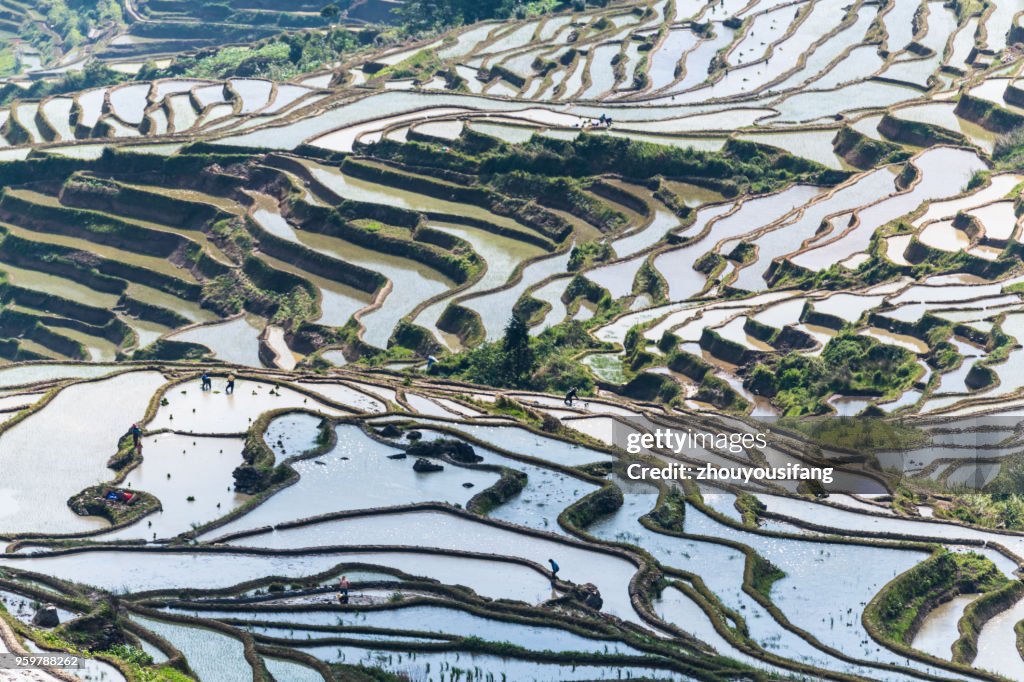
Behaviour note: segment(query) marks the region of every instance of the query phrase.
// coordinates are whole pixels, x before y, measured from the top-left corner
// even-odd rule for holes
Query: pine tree
[[[504,356],[502,364],[503,379],[507,384],[515,386],[523,386],[528,380],[533,370],[534,362],[534,356],[530,345],[529,328],[520,315],[514,313],[505,327],[503,345]]]

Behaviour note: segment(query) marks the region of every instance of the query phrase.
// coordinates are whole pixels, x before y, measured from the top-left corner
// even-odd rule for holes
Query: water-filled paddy
[[[229,544],[242,547],[264,547],[278,549],[296,549],[321,545],[337,546],[383,544],[397,546],[424,546],[463,551],[471,551],[521,557],[544,566],[550,557],[557,556],[565,574],[576,582],[592,582],[598,586],[605,601],[604,611],[636,621],[625,587],[637,567],[625,559],[560,543],[546,538],[526,536],[513,531],[438,512],[408,512],[398,516],[370,516],[327,522],[250,537],[231,540]]]
[[[793,262],[805,268],[819,269],[820,264],[833,262],[867,247],[875,229],[891,220],[915,209],[921,202],[940,197],[950,187],[963,187],[972,173],[980,168],[978,159],[972,152],[944,148],[927,151],[917,158],[915,163],[921,170],[922,178],[908,193],[896,195],[857,212],[858,224],[841,236],[817,248],[812,248],[794,257]]]
[[[505,641],[534,650],[588,651],[602,653],[628,653],[630,649],[617,642],[585,638],[570,632],[554,628],[510,622],[482,617],[465,611],[433,605],[427,606],[410,606],[394,609],[367,610],[359,612],[341,612],[319,611],[315,612],[273,611],[264,610],[244,612],[192,610],[189,614],[204,618],[253,620],[325,626],[382,628],[441,633],[462,636],[475,636],[492,641]]]
[[[133,619],[143,627],[170,642],[173,646],[184,654],[191,668],[203,679],[215,679],[227,682],[242,682],[251,678],[252,671],[245,658],[243,643],[218,631],[189,626],[137,616]]]
[[[724,205],[708,207],[708,217],[720,216],[709,222],[710,228],[709,236],[699,242],[662,253],[654,259],[654,265],[665,277],[669,287],[670,297],[674,300],[684,299],[699,293],[705,279],[704,275],[693,270],[692,266],[696,258],[713,248],[716,244],[765,227],[816,196],[820,190],[807,186],[797,186],[780,194],[750,199],[733,212],[723,215],[729,206]]]
[[[496,473],[466,469],[446,464],[444,471],[432,474],[420,474],[412,470],[412,459],[388,459],[401,450],[369,438],[357,425],[342,425],[336,427],[337,447],[316,458],[297,462],[293,466],[300,475],[300,481],[238,520],[208,533],[212,537],[336,511],[394,506],[424,501],[446,502],[465,506],[471,497],[499,480]]]
[[[115,452],[118,439],[137,420],[143,416],[150,396],[166,380],[158,372],[131,372],[98,382],[75,385],[62,390],[44,409],[6,431],[1,437],[5,454],[3,494],[4,503],[0,508],[0,529],[4,532],[30,531],[37,532],[64,533],[100,528],[107,524],[103,519],[76,516],[66,507],[66,500],[84,489],[109,477],[104,463]],[[31,445],[37,442],[40,434],[46,434],[47,447],[41,452]],[[50,472],[47,477],[39,476],[40,471]]]
[[[467,670],[483,676],[516,675],[515,679],[533,679],[537,680],[558,679],[562,680],[623,679],[621,675],[642,676],[646,679],[662,680],[677,679],[692,679],[663,671],[639,668],[613,668],[609,666],[577,665],[570,667],[554,664],[546,664],[482,654],[463,655],[428,653],[421,653],[406,657],[397,656],[385,650],[362,649],[350,646],[304,647],[300,649],[326,661],[343,663],[381,666],[387,670],[412,676],[428,674],[430,670],[446,669]]]
[[[691,538],[683,539],[655,533],[638,524],[636,519],[652,509],[656,499],[654,488],[633,484],[627,488],[626,503],[620,511],[599,521],[588,529],[592,533],[605,539],[641,544],[663,564],[692,572],[701,576],[707,586],[727,605],[743,613],[754,638],[769,646],[772,651],[783,656],[797,658],[835,669],[842,669],[845,664],[831,658],[793,633],[773,626],[769,615],[742,588],[745,556],[738,550],[728,546]],[[662,607],[657,610],[685,631],[688,626],[702,628],[700,616],[683,622],[672,620],[677,605],[693,615],[692,604],[680,603],[680,597],[672,596],[669,608]],[[698,527],[687,532],[721,530]],[[688,513],[700,514],[695,509],[689,508]]]
[[[129,474],[122,485],[155,495],[161,502],[161,511],[147,517],[145,522],[105,535],[104,539],[140,538],[147,539],[171,537],[216,519],[245,503],[249,496],[235,493],[228,484],[232,481],[231,472],[242,463],[243,440],[235,438],[213,438],[181,435],[169,433],[151,436],[143,440],[143,464]]]
[[[153,5],[140,22],[129,2],[125,27],[96,28],[68,53],[18,48],[21,70],[55,69],[16,80],[0,113],[10,203],[2,248],[7,282],[0,349],[4,362],[84,354],[93,365],[33,364],[0,368],[0,532],[103,532],[109,521],[72,515],[66,500],[88,485],[110,481],[155,495],[163,508],[94,541],[145,540],[145,545],[54,554],[52,546],[0,543],[0,563],[93,585],[131,605],[133,590],[238,587],[240,598],[206,594],[208,616],[271,619],[242,629],[327,662],[368,663],[416,678],[599,679],[685,677],[599,656],[647,649],[625,627],[580,608],[575,631],[557,627],[547,559],[559,560],[561,583],[595,582],[608,612],[638,622],[646,571],[595,543],[612,542],[649,551],[637,559],[675,568],[651,595],[653,614],[732,659],[778,677],[911,680],[971,676],[912,661],[875,641],[862,627],[863,610],[887,581],[928,554],[879,544],[872,534],[940,542],[954,551],[978,550],[1010,576],[1024,552],[1020,535],[942,521],[962,490],[992,481],[1021,447],[1012,430],[1020,413],[1020,269],[1015,257],[1020,176],[993,169],[1014,167],[995,131],[1020,111],[1014,3],[998,2],[962,16],[937,2],[657,1],[630,6],[545,8],[404,42],[400,27],[300,66],[220,63],[247,47],[202,47],[204,56],[171,65],[178,31],[190,25],[198,48],[220,21],[176,24]],[[880,470],[843,473],[842,481],[871,498],[832,494],[822,504],[752,488],[776,517],[749,527],[749,499],[718,491],[704,498],[729,524],[688,501],[684,518],[666,521],[681,538],[640,525],[658,497],[606,471],[617,456],[598,447],[672,422],[700,430],[756,428],[725,406],[736,394],[752,415],[772,415],[789,404],[823,417],[897,413],[907,426],[923,411],[934,444],[874,452]],[[241,640],[213,630],[155,622],[203,679],[248,679],[259,664],[280,680],[319,680],[316,669],[263,646],[246,660]],[[851,383],[842,368],[807,360],[824,380],[811,391],[780,369],[847,333],[912,352],[913,386],[889,387],[887,367]],[[479,339],[500,342],[513,309],[527,318],[540,368],[495,390],[467,384],[446,356]],[[450,431],[470,439],[484,466],[523,472],[527,477],[444,462],[441,472],[419,473],[399,455],[409,427],[430,439]],[[1021,677],[1015,634],[1020,606],[1014,603],[981,626],[975,668]],[[233,7],[223,26],[244,15],[255,35],[319,33],[318,6],[287,11]],[[817,454],[776,445],[736,454],[685,448],[679,459],[713,466],[807,464]],[[948,661],[969,594],[938,606],[910,644]],[[133,78],[80,92],[17,89],[78,68],[95,55]],[[122,434],[153,405],[140,461],[121,473],[107,467]],[[553,192],[518,195],[495,177],[516,170],[572,179]],[[355,579],[387,580],[388,586],[359,590],[349,607],[334,606],[337,574],[294,583],[337,566]],[[748,549],[784,571],[757,596],[745,583]],[[532,650],[586,651],[597,657],[572,668],[495,646],[503,641]],[[210,350],[213,390],[201,392],[188,347],[159,340],[194,342]],[[695,664],[693,677],[732,679],[744,674],[680,650],[666,654]],[[169,553],[160,541],[213,522],[253,501],[243,513]],[[429,246],[434,266],[394,252],[373,231]],[[487,267],[462,288],[445,273],[471,250]],[[570,271],[570,254],[596,240],[610,244],[609,258]],[[478,316],[452,337],[436,326],[453,301]],[[624,487],[625,505],[605,504],[614,491],[597,492],[595,515],[577,504],[604,484]],[[963,420],[991,411],[1009,427],[957,431]],[[925,486],[913,504],[893,503],[899,469],[904,487]],[[77,224],[121,215],[134,234]],[[171,232],[187,239],[155,256],[138,254]],[[236,476],[273,492],[256,500],[234,491]],[[238,469],[261,445],[257,425],[274,460]],[[346,517],[287,529],[266,527],[339,512]],[[441,582],[410,590],[391,569]],[[605,206],[624,213],[627,223],[601,230]],[[155,205],[123,206],[122,198],[142,191]],[[585,393],[570,408],[560,396],[578,382]],[[481,638],[471,653],[442,635]],[[217,546],[213,539],[262,527],[264,531]],[[542,246],[527,242],[559,230],[572,235]],[[107,379],[130,356],[154,358]],[[99,662],[83,676],[123,678]],[[963,91],[986,103],[973,112],[957,99]],[[573,318],[570,336],[541,333]],[[559,165],[571,148],[597,154]],[[248,147],[288,151],[286,155],[253,156]],[[403,175],[366,180],[389,165]],[[240,375],[234,395],[225,394],[228,374]],[[632,143],[642,152],[606,161]],[[356,265],[381,275],[367,285]],[[664,153],[665,169],[644,165]],[[948,456],[929,467],[933,448]],[[77,200],[93,213],[71,214]]]
[[[258,352],[258,337],[261,330],[258,326],[259,322],[257,318],[241,316],[233,320],[212,324],[201,325],[173,335],[174,340],[199,344],[207,347],[218,357],[226,361],[249,366],[258,367],[262,365]]]
[[[237,379],[234,392],[227,393],[227,373],[217,371],[212,378],[213,390],[201,391],[199,379],[169,387],[164,396],[165,400],[147,426],[151,431],[164,428],[187,433],[218,434],[236,434],[244,432],[255,417],[265,411],[288,407],[322,411],[329,414],[342,412],[334,408],[326,407],[314,398],[287,387],[279,386],[272,382]]]
[[[463,584],[491,598],[507,598],[536,602],[551,596],[550,584],[544,575],[522,565],[501,561],[437,554],[424,554],[398,550],[383,552],[347,552],[327,554],[293,555],[256,555],[202,552],[163,554],[152,552],[96,552],[41,558],[0,558],[0,563],[28,570],[38,571],[110,590],[131,591],[162,590],[184,587],[203,589],[225,588],[264,576],[301,577],[322,573],[346,562],[366,563],[387,566],[413,575],[437,579],[448,584]],[[111,565],[124,566],[115,575],[109,570]]]

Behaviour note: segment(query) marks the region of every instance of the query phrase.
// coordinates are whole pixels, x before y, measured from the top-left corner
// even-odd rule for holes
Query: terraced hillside
[[[273,55],[265,47],[284,32],[307,31],[321,32],[341,25],[358,28],[396,24],[402,3],[391,0],[359,0],[355,2],[327,3],[306,0],[205,2],[182,0],[5,0],[0,6],[0,31],[5,42],[0,54],[0,77],[27,89],[32,83],[82,72],[90,61],[97,60],[124,74],[136,74],[146,65],[157,68],[169,65],[178,54],[194,54],[248,56],[249,52],[264,58]],[[220,52],[229,45],[227,53]]]
[[[1,652],[63,651],[86,656],[84,670],[25,673],[30,680],[438,680],[1024,680],[1024,609],[1023,372],[1024,7],[1011,2],[764,0],[434,4],[154,0],[91,4],[0,0],[0,69],[11,78],[0,90],[0,638]],[[713,480],[635,480],[628,465],[702,467]],[[668,428],[725,439],[684,448],[648,438]],[[720,479],[728,470],[789,472],[783,478]]]

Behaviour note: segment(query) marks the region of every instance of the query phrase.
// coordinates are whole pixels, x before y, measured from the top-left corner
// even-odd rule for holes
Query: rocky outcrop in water
[[[387,438],[397,438],[401,436],[401,431],[398,427],[393,424],[385,424],[377,433]]]
[[[377,432],[380,436],[391,439],[398,438],[402,435],[402,430],[393,424],[387,424]]]
[[[251,465],[243,465],[238,467],[233,471],[233,475],[235,483],[235,490],[240,493],[247,494],[256,494],[266,489],[271,484],[271,471],[262,469]]]
[[[415,472],[422,473],[438,472],[443,470],[443,466],[432,462],[424,458],[418,458],[414,463],[413,468]]]
[[[32,624],[40,627],[49,628],[57,627],[61,623],[57,609],[52,605],[46,604],[37,610],[32,619]]]
[[[586,583],[581,585],[575,585],[572,590],[571,595],[572,598],[588,607],[599,611],[603,605],[603,599],[598,588],[593,583]]]
[[[474,448],[467,443],[452,439],[441,438],[430,441],[419,441],[412,444],[407,448],[407,453],[412,456],[421,457],[446,457],[456,462],[468,464],[483,462],[483,457],[476,454]]]

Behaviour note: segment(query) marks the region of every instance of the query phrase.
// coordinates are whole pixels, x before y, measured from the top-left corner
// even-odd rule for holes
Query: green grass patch
[[[289,80],[301,74],[317,70],[325,65],[346,57],[363,45],[364,36],[339,27],[324,31],[308,31],[281,34],[260,44],[217,48],[179,56],[164,70],[148,64],[138,75],[139,80],[172,77],[186,77],[224,79],[232,77],[262,77],[277,80]]]
[[[752,372],[749,386],[754,392],[771,397],[787,416],[824,413],[828,410],[825,402],[831,394],[854,395],[892,395],[908,389],[920,374],[921,369],[914,354],[907,350],[847,331],[830,339],[819,358],[792,354],[767,359],[757,365]]]
[[[927,444],[930,438],[926,432],[908,425],[879,418],[838,419],[828,417],[819,419],[804,419],[784,418],[779,422],[779,426],[797,431],[823,445],[858,451],[885,449],[909,449]]]
[[[865,611],[865,617],[883,638],[901,644],[908,644],[912,636],[922,608],[932,608],[953,590],[962,593],[984,593],[994,591],[1010,582],[988,558],[972,552],[956,553],[943,549],[928,559],[891,581],[869,604]]]
[[[432,369],[430,373],[493,386],[562,392],[574,387],[584,394],[593,390],[594,381],[586,367],[575,361],[575,356],[587,349],[602,349],[590,337],[584,325],[577,321],[570,321],[551,328],[534,337],[516,335],[516,340],[510,340],[508,332],[503,340],[485,343],[475,348],[443,358]]]

